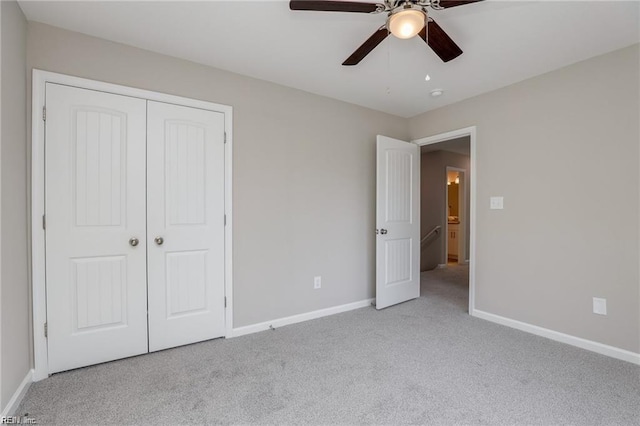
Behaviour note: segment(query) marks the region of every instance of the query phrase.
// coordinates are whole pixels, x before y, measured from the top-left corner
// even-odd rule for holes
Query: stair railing
[[[420,243],[421,247],[421,248],[429,244],[435,240],[435,238],[431,239],[431,237],[435,236],[439,236],[441,229],[441,225],[437,225],[432,229],[422,238]]]

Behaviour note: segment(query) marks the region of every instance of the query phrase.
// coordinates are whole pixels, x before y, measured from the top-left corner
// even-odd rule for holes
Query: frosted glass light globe
[[[390,32],[396,37],[403,39],[408,39],[416,36],[425,25],[425,15],[422,11],[413,9],[407,9],[394,14],[389,17],[388,20],[387,26]]]

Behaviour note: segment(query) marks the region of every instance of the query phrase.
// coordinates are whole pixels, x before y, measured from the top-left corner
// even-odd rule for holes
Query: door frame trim
[[[225,315],[225,337],[232,337],[233,323],[233,254],[232,173],[233,133],[232,118],[233,110],[231,106],[166,94],[35,69],[32,75],[31,171],[31,220],[30,224],[32,299],[32,321],[34,366],[33,381],[39,381],[49,376],[47,342],[43,330],[47,318],[46,301],[45,248],[45,232],[43,228],[43,216],[45,212],[45,129],[43,117],[46,83],[52,83],[115,94],[224,113],[226,138],[225,151],[225,213],[226,217],[225,236],[225,268],[224,281],[226,302]]]
[[[470,190],[470,208],[469,227],[468,231],[470,240],[469,267],[469,304],[468,311],[470,316],[475,316],[476,275],[476,234],[477,230],[476,221],[477,199],[477,179],[476,166],[477,162],[476,149],[476,125],[427,137],[412,140],[412,142],[420,146],[433,144],[466,136],[470,136],[470,174],[464,176],[471,185],[467,185]]]

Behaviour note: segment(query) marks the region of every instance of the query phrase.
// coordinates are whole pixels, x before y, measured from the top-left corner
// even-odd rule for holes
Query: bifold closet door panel
[[[163,103],[148,101],[147,146],[147,213],[148,255],[149,349],[153,351],[223,336],[224,330],[224,114],[215,112]]]
[[[145,178],[146,100],[47,83],[46,88],[47,119],[45,125],[46,211],[46,281],[48,336],[48,366],[51,373],[126,357],[147,352],[146,207]]]

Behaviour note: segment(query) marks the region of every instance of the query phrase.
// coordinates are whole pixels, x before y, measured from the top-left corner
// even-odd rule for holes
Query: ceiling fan
[[[290,0],[290,10],[316,11],[368,13],[370,14],[387,13],[387,21],[349,57],[341,64],[347,66],[356,65],[391,33],[398,38],[407,39],[419,35],[443,61],[447,62],[461,55],[462,51],[456,44],[436,22],[428,16],[427,7],[437,10],[445,9],[477,2],[482,0],[385,0],[381,3],[367,3],[350,1]]]

